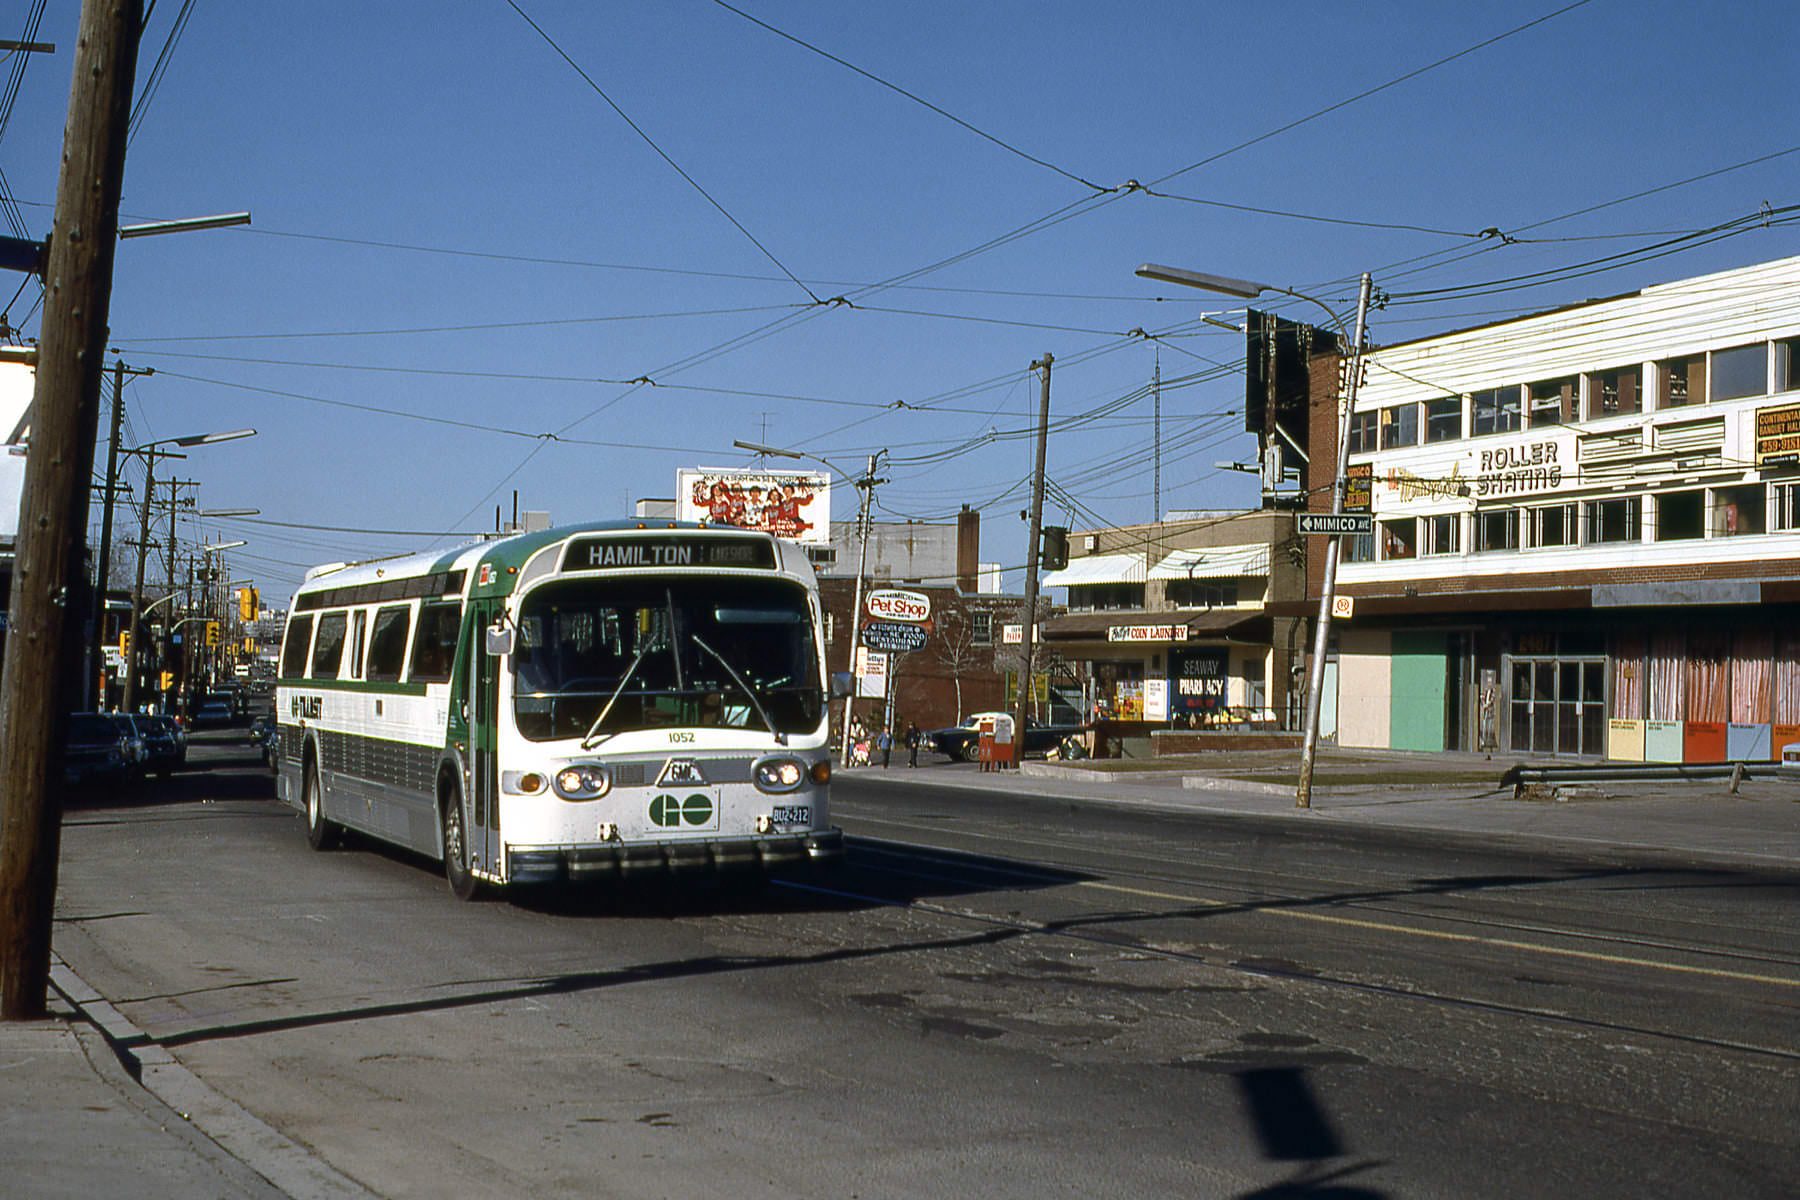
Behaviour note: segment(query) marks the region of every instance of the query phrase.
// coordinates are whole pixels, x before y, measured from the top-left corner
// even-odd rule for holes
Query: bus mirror
[[[514,648],[514,630],[503,623],[497,623],[485,628],[485,652],[491,656],[497,656],[511,654]]]
[[[854,692],[854,678],[851,672],[833,672],[831,676],[831,685],[830,698],[834,700],[846,698],[852,696]]]

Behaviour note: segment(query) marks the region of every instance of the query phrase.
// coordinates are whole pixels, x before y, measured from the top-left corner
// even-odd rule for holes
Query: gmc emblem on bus
[[[678,784],[705,785],[707,781],[697,762],[690,759],[670,759],[666,764],[661,776],[657,782],[657,786],[668,786]]]
[[[293,696],[290,702],[291,715],[297,720],[321,720],[322,704],[322,697],[316,696]]]

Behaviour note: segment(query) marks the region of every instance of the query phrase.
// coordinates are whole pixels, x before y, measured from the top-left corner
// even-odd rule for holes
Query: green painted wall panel
[[[1392,635],[1392,663],[1390,713],[1390,747],[1396,749],[1423,751],[1444,750],[1448,635],[1437,633],[1396,632]]]

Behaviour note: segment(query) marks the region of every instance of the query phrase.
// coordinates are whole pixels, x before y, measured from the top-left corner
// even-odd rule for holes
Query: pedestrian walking
[[[915,722],[909,722],[905,738],[905,744],[908,750],[909,758],[908,767],[916,768],[919,748],[922,741],[922,735]]]
[[[893,738],[891,732],[884,726],[880,731],[877,738],[876,744],[881,753],[883,769],[887,769],[890,765],[891,754],[893,745]]]

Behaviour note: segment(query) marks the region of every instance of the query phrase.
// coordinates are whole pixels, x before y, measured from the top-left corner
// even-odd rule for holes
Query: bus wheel
[[[442,805],[442,827],[445,873],[450,890],[457,900],[466,901],[473,899],[478,891],[478,882],[469,867],[460,795],[453,790]]]
[[[329,851],[339,844],[341,829],[324,816],[322,791],[315,766],[309,762],[305,768],[304,779],[305,813],[309,845],[316,851]]]

